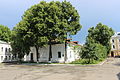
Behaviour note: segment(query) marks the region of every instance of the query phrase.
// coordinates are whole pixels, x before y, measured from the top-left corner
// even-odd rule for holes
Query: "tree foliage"
[[[20,62],[26,53],[27,55],[30,51],[29,44],[26,43],[28,42],[24,42],[26,41],[22,39],[18,33],[17,34],[15,27],[12,31],[12,35],[11,42],[12,51],[13,55],[17,57],[19,60]]]
[[[101,60],[105,58],[106,58],[107,54],[107,52],[106,47],[102,46],[101,44],[95,43],[87,43],[87,44],[83,46],[82,51],[81,55],[80,53],[82,59],[88,59],[88,65],[90,62],[91,64],[93,60]]]
[[[39,53],[38,51],[39,47],[41,47],[45,45],[46,43],[50,44],[50,53],[49,60],[51,59],[52,53],[51,49],[52,41],[57,41],[55,40],[62,42],[66,39],[67,35],[67,34],[72,35],[76,34],[81,28],[80,22],[79,19],[80,17],[77,11],[70,3],[65,1],[61,2],[58,1],[54,2],[55,1],[49,2],[42,1],[38,4],[34,5],[26,11],[22,17],[22,19],[18,24],[16,28],[17,33],[21,36],[18,38],[22,38],[25,42],[30,42],[28,43],[30,47],[33,46],[37,47],[36,48],[37,56],[37,61],[39,57]]]
[[[92,27],[88,30],[89,34],[88,33],[87,39],[92,38],[96,44],[97,43],[98,43],[104,46],[106,46],[107,50],[107,53],[109,53],[111,49],[110,40],[110,39],[114,34],[114,33],[113,29],[108,27],[109,26],[104,25],[101,23],[97,24],[98,25],[94,28],[95,27]]]
[[[0,40],[8,42],[10,42],[11,38],[11,31],[7,26],[1,25],[0,26]]]
[[[112,29],[113,28],[110,28],[107,26],[100,23],[94,28],[95,27],[91,27],[88,31],[88,35],[86,39],[86,42],[82,49],[81,58],[86,59],[88,59],[88,63],[91,63],[92,60],[101,60],[106,58],[111,48],[110,41],[111,36],[113,36],[114,32]]]

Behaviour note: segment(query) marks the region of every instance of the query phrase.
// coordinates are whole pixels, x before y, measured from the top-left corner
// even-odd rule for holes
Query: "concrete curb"
[[[20,64],[22,65],[26,65],[33,66],[31,65],[36,66],[34,65],[38,66],[42,65],[53,66],[100,66],[104,64],[107,60],[107,59],[97,64],[90,64],[86,65],[76,64]]]
[[[25,64],[27,63],[19,64],[15,64],[16,65],[20,65],[33,66],[42,66],[40,65],[45,66],[79,66],[83,67],[88,66],[100,66],[104,64],[104,63],[108,61],[108,59],[105,60],[97,64],[90,64],[86,65],[78,64],[39,64],[29,63]],[[10,64],[13,65],[14,65],[14,64]]]
[[[107,63],[107,59],[97,64],[90,64],[86,65],[76,64],[45,64],[46,65],[63,65],[74,66],[78,65],[79,66],[96,66],[100,65],[100,66],[104,64],[106,61]],[[41,64],[40,63],[40,65],[41,65]],[[44,64],[43,64],[43,65],[44,65]]]
[[[103,65],[106,61],[107,63],[107,59],[103,61],[96,65]]]

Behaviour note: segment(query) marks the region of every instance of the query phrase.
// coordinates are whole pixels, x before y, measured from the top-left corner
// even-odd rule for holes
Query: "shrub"
[[[97,61],[105,59],[107,56],[107,52],[106,47],[102,46],[101,44],[95,43],[88,43],[85,45],[84,46],[82,49],[82,53],[81,51],[80,55],[82,59],[86,59],[87,63],[89,64],[93,62],[95,59]]]

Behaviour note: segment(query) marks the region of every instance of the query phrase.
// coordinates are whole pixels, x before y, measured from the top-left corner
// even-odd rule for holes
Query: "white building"
[[[82,46],[78,45],[78,42],[72,41],[68,41],[67,44],[67,50],[66,48],[67,52],[67,59],[65,62],[65,44],[64,43],[62,44],[58,44],[52,45],[52,55],[51,62],[57,62],[61,63],[66,62],[71,62],[76,60],[80,58],[79,54],[80,50],[80,47]],[[39,58],[39,62],[48,62],[49,60],[49,44],[48,46],[41,48],[39,48],[39,56],[40,54]],[[31,47],[31,51],[29,55],[25,55],[24,60],[27,61],[32,61],[36,62],[37,61],[36,56],[36,51],[35,47]]]
[[[2,41],[0,41],[0,63],[3,62],[8,62],[12,60],[11,47],[9,43]]]
[[[112,36],[110,41],[111,43],[111,52],[109,56],[113,57],[117,57],[120,56],[120,32],[115,33],[113,36]]]

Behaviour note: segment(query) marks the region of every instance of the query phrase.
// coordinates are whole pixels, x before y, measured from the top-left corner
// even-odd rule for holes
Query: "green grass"
[[[39,64],[73,64],[86,65],[91,65],[98,64],[106,59],[102,59],[97,61],[98,60],[93,60],[89,63],[88,64],[88,59],[80,59],[75,61],[74,61],[70,63],[56,63],[58,62],[54,63],[42,62],[37,63],[35,62],[31,62],[23,61],[19,63],[22,64],[34,64],[32,65]],[[19,62],[9,62],[15,64],[16,63],[17,64]]]
[[[74,61],[69,64],[78,64],[85,65],[98,64],[103,61],[106,59],[102,59],[97,61],[98,60],[93,60],[89,63],[88,64],[88,59],[81,59]]]

